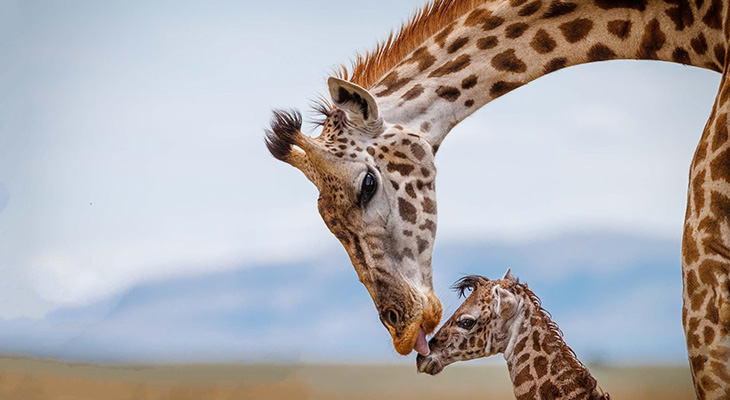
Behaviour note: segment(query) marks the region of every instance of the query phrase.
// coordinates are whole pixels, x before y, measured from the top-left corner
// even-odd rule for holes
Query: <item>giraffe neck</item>
[[[515,343],[511,352],[505,350],[505,355],[516,398],[567,399],[603,399],[603,393],[590,373],[578,360],[557,332],[557,327],[539,306],[529,300],[525,300],[521,318],[516,319],[517,327],[512,329],[513,335],[508,341]]]
[[[573,2],[569,0],[499,0],[485,2],[459,17],[422,43],[402,61],[369,88],[375,96],[384,118],[390,122],[415,128],[437,146],[454,126],[488,102],[537,78],[568,66],[614,59],[650,59],[674,62],[722,71],[725,61],[726,41],[722,32],[727,5],[719,0],[689,2],[685,1],[603,0]]]

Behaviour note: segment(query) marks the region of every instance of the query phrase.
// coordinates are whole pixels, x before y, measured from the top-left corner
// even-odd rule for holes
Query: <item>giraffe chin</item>
[[[428,343],[425,336],[425,332],[421,326],[417,324],[413,324],[406,332],[399,337],[395,336],[393,338],[393,346],[398,353],[402,355],[409,355],[414,349],[420,354],[428,355],[429,351]]]
[[[426,296],[426,306],[420,317],[404,330],[402,335],[399,336],[393,335],[393,345],[396,351],[402,355],[408,355],[414,350],[426,357],[430,352],[426,335],[434,332],[440,321],[442,314],[442,306],[440,302],[433,292],[429,291]]]

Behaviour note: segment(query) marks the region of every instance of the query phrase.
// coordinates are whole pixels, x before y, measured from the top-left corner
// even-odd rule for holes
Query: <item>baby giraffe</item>
[[[574,352],[562,339],[562,332],[541,305],[540,299],[508,270],[502,279],[493,281],[481,276],[466,276],[455,283],[454,288],[462,297],[467,289],[471,289],[472,293],[434,336],[429,342],[430,355],[417,357],[418,371],[434,375],[453,362],[491,356],[503,352],[508,367],[516,399],[562,399],[566,400],[589,399],[609,399],[609,395],[601,390],[588,370],[577,358]]]

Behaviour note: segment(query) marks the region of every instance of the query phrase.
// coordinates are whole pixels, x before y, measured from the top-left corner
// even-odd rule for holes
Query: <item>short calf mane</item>
[[[585,366],[577,357],[575,353],[565,342],[563,338],[563,333],[557,324],[553,321],[549,312],[542,307],[540,298],[535,293],[531,291],[525,283],[519,285],[524,291],[527,296],[535,307],[539,315],[547,325],[548,329],[551,334],[553,339],[558,343],[560,352],[573,370],[583,375],[583,376],[592,378],[588,370]],[[597,384],[594,379],[592,383]]]
[[[345,65],[341,65],[336,74],[339,78],[344,79],[368,89],[372,87],[378,80],[420,46],[427,39],[463,15],[477,6],[484,3],[484,0],[433,0],[414,14],[407,23],[403,24],[396,34],[391,32],[387,39],[378,43],[374,50],[361,54],[357,54],[352,62],[352,66],[349,70]]]

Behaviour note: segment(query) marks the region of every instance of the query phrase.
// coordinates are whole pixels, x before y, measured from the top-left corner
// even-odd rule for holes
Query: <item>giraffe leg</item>
[[[730,189],[730,142],[728,135],[730,104],[730,80],[724,77],[713,111],[699,144],[691,167],[687,209],[682,246],[683,294],[684,305],[682,319],[686,337],[690,366],[698,399],[730,399]]]

